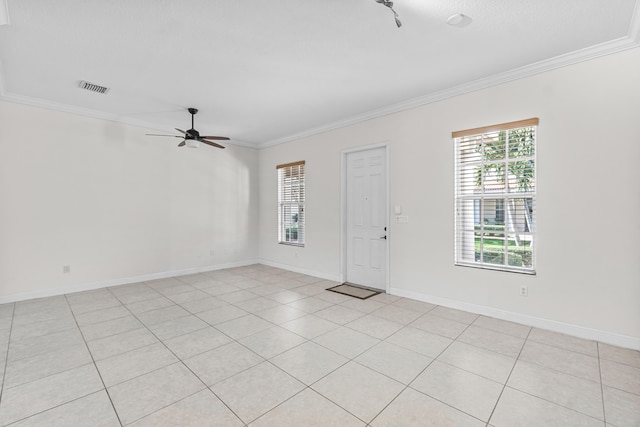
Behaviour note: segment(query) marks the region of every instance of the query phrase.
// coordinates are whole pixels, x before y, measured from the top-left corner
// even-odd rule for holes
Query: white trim
[[[176,270],[164,272],[153,273],[130,277],[107,280],[67,286],[58,286],[51,289],[32,291],[0,296],[0,304],[10,303],[25,300],[55,296],[109,287],[159,279],[174,277],[229,268],[246,266],[259,263],[258,259],[249,259],[251,260],[240,261],[222,264]]]
[[[633,337],[567,323],[513,312],[485,306],[478,305],[401,289],[392,287],[389,292],[390,294],[451,308],[518,323],[538,328],[561,333],[577,337],[596,341],[635,350],[640,350],[640,337]]]
[[[175,129],[166,127],[160,127],[156,124],[139,120],[124,118],[119,115],[65,104],[58,103],[42,99],[7,93],[3,89],[2,70],[0,67],[0,101],[10,102],[72,114],[97,119],[105,120],[148,129],[157,130],[165,132],[174,132]],[[257,144],[240,140],[234,139],[225,142],[225,144],[246,147],[246,148],[257,149]]]
[[[340,238],[340,274],[339,281],[344,282],[347,276],[346,271],[347,266],[346,259],[346,247],[347,243],[346,236],[347,208],[346,191],[347,169],[347,155],[353,153],[379,148],[385,148],[386,166],[386,195],[387,205],[385,211],[385,220],[387,224],[387,252],[386,261],[387,265],[385,283],[385,291],[389,292],[391,282],[390,277],[391,262],[390,259],[391,249],[390,228],[390,218],[389,214],[390,204],[390,145],[387,141],[365,145],[342,150],[341,155],[341,191]]]
[[[298,273],[316,277],[326,280],[337,282],[343,282],[340,276],[323,273],[286,264],[275,262],[261,258],[258,261],[259,264],[267,265],[268,266],[282,269]]]
[[[629,36],[620,38],[541,61],[504,72],[425,95],[373,110],[341,120],[306,130],[298,133],[273,140],[257,145],[259,149],[266,148],[352,125],[369,120],[381,117],[483,89],[575,64],[640,46],[640,13],[636,10],[630,28]]]
[[[472,131],[456,132],[452,139],[454,143],[454,197],[455,201],[454,220],[454,265],[523,274],[536,275],[537,235],[537,189],[536,185],[538,165],[537,159],[538,125],[523,125],[521,121],[519,125],[478,128]],[[492,202],[496,220],[498,201],[502,201],[503,219],[503,260],[501,264],[494,262],[485,262],[485,258],[490,252],[481,245],[479,261],[471,258],[473,248],[475,232],[470,232],[468,227],[478,225],[471,221],[476,215],[480,216],[480,233],[482,237],[487,232],[491,233],[492,229],[486,229],[482,218],[486,218],[486,202]],[[523,131],[532,139],[533,155],[518,157],[505,156],[504,159],[491,159],[486,156],[485,141],[491,141],[498,131],[506,130]],[[531,266],[511,265],[507,248],[509,234],[514,234],[515,238],[526,236],[530,239],[531,259]],[[533,187],[515,192],[510,187],[517,179],[509,170],[513,161],[520,162],[533,162]],[[492,185],[492,189],[483,184],[478,188],[475,175],[469,175],[469,168],[482,172],[482,183],[485,184],[486,167],[495,164],[501,164],[506,172],[501,186]],[[511,213],[512,207],[516,206],[520,198],[525,215],[524,222],[519,226],[513,217],[518,212]],[[510,154],[511,140],[507,132],[500,150]],[[480,160],[475,159],[478,149],[477,145],[475,154],[469,150],[469,144],[479,144],[481,151]],[[489,177],[497,176],[490,170]],[[520,228],[528,225],[529,231]],[[466,204],[473,201],[473,207]],[[526,131],[533,128],[532,132]]]
[[[568,66],[640,46],[640,2],[637,2],[630,24],[628,35],[620,38],[585,48],[484,78],[384,107],[283,137],[261,143],[255,143],[234,139],[226,143],[256,149],[266,148],[300,139],[406,110],[523,78],[548,71]],[[160,128],[156,125],[135,120],[125,119],[117,115],[25,96],[6,93],[3,78],[4,74],[0,62],[0,100],[66,112],[95,118],[99,118],[152,129],[167,131],[174,129]]]
[[[640,2],[636,0],[636,3],[633,14],[632,16],[628,33],[628,37],[633,41],[635,41],[636,45],[640,45]]]
[[[10,25],[10,18],[8,4],[8,0],[0,0],[0,26],[5,25]]]
[[[0,61],[0,98],[1,100],[5,93],[4,73],[3,64],[1,60]]]
[[[499,309],[444,298],[396,288],[388,287],[388,293],[399,296],[483,315],[562,333],[578,337],[597,341],[621,347],[640,350],[640,337],[632,337],[552,320],[535,317]],[[263,259],[251,259],[243,261],[148,274],[69,286],[62,286],[47,290],[26,292],[4,296],[0,296],[0,304],[10,303],[32,299],[54,296],[103,288],[184,275],[258,264],[279,268],[336,282],[343,282],[342,278],[337,275],[332,275],[279,263]]]

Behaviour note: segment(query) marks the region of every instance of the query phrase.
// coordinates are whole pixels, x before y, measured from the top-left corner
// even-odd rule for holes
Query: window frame
[[[454,178],[454,265],[532,275],[536,275],[537,239],[536,219],[537,215],[537,142],[539,118],[525,120],[453,132],[455,173]],[[513,156],[509,146],[511,131],[531,132],[529,146],[524,148],[524,153],[518,152]],[[501,132],[505,132],[503,154],[492,158],[486,154],[485,149],[490,146],[488,141],[501,141]],[[491,225],[487,207],[494,206],[495,222],[498,218],[498,205],[503,205],[501,218],[503,223]],[[502,250],[497,246],[485,245],[485,241],[503,240]],[[525,172],[510,174],[511,170],[517,170],[525,164]],[[470,150],[475,143],[475,158]],[[524,186],[519,180],[527,176]],[[519,256],[521,265],[516,264]],[[494,188],[488,189],[492,183]]]
[[[305,247],[305,219],[306,215],[305,211],[306,187],[306,169],[305,160],[278,165],[276,166],[277,174],[278,208],[277,224],[278,228],[278,243],[284,245],[301,247]],[[295,239],[293,238],[294,233],[295,228]],[[285,218],[288,216],[292,218]]]

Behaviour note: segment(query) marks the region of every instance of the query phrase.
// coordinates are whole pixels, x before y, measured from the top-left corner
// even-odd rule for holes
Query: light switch
[[[396,218],[396,222],[399,223],[408,223],[409,221],[408,216],[406,215],[397,215]]]
[[[402,213],[402,209],[401,205],[395,205],[394,209],[394,213],[397,215],[400,215]]]

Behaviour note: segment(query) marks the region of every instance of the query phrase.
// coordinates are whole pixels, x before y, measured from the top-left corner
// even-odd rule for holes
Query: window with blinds
[[[279,243],[304,246],[305,238],[305,220],[304,216],[305,204],[305,161],[300,161],[277,166],[278,180],[278,235]]]
[[[535,157],[536,131],[539,120],[535,118],[526,120],[451,133],[455,143],[455,264],[460,265],[531,274],[535,274],[536,164]]]

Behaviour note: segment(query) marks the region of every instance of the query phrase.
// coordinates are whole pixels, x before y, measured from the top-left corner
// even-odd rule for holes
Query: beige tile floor
[[[0,425],[25,426],[369,426],[640,426],[640,352],[628,350],[399,297],[381,295],[362,301],[324,290],[335,283],[261,265],[256,265],[22,302],[0,306],[0,360],[1,366]]]

